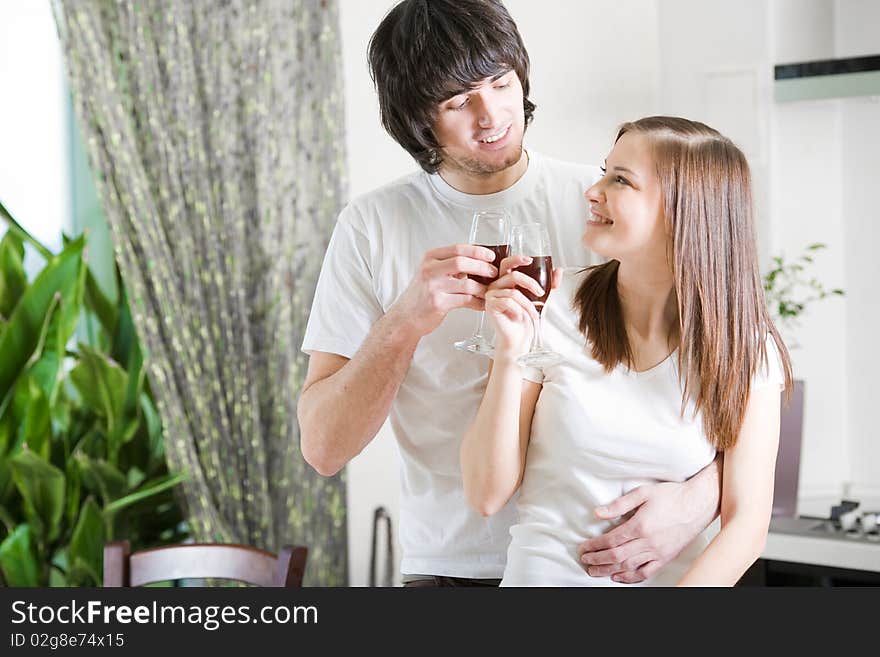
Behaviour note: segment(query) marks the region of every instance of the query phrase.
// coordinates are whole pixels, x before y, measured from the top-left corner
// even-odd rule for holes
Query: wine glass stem
[[[485,320],[485,311],[481,311],[478,326],[474,335],[474,337],[483,337],[484,324]]]
[[[539,351],[543,351],[542,332],[542,314],[538,313],[537,319],[533,321],[534,332],[531,352]]]

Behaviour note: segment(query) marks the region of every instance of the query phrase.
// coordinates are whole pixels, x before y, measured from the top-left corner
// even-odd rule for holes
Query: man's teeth
[[[485,139],[481,140],[484,143],[493,143],[499,140],[507,133],[507,128],[496,135],[491,136]]]

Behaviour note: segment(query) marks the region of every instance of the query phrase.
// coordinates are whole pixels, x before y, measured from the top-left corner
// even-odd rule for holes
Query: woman
[[[671,563],[644,582],[655,585],[733,585],[762,552],[770,519],[779,428],[780,391],[791,383],[788,353],[766,310],[757,261],[748,166],[744,155],[724,136],[702,124],[674,117],[651,117],[621,126],[602,178],[586,192],[591,210],[582,242],[608,262],[584,271],[554,272],[554,292],[544,311],[544,341],[566,360],[541,372],[521,371],[515,359],[526,349],[536,311],[517,286],[541,292],[535,281],[514,270],[529,259],[515,256],[500,264],[504,274],[486,293],[486,311],[496,330],[495,358],[482,404],[461,446],[461,461],[468,503],[487,516],[500,508],[518,491],[519,522],[513,527],[503,585],[576,586],[615,585],[600,568],[588,574],[577,553],[579,543],[608,529],[608,522],[595,519],[583,505],[585,496],[596,508],[645,483],[686,480],[724,451],[720,531],[713,538],[703,535]]]

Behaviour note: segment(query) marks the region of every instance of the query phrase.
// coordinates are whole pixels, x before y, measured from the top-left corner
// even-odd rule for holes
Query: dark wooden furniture
[[[769,587],[773,586],[796,587],[833,587],[880,586],[880,573],[876,572],[773,560],[759,559],[744,575],[737,585],[745,587]]]
[[[131,553],[129,540],[107,543],[104,549],[104,587],[129,587],[170,580],[211,578],[234,580],[258,586],[273,587],[301,587],[308,551],[304,546],[284,546],[278,555],[259,549],[242,545],[228,544],[183,544],[159,547]]]

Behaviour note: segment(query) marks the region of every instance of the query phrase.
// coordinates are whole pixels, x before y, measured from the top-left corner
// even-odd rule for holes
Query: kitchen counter
[[[821,520],[797,518],[773,518],[762,559],[805,564],[835,568],[857,570],[880,573],[880,535],[869,535],[842,533],[830,533]]]

